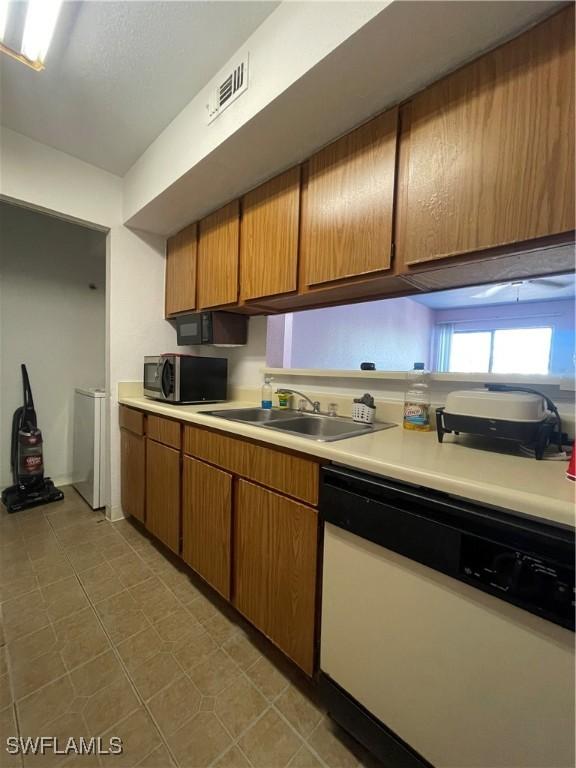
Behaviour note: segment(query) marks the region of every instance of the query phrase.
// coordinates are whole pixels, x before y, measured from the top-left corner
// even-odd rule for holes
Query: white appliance
[[[324,542],[320,682],[329,714],[388,765],[407,768],[571,768],[574,764],[575,711],[574,614],[574,529],[489,509],[449,497],[333,466],[323,470],[321,509],[325,522]]]
[[[76,388],[75,392],[74,407],[74,481],[73,485],[94,510],[105,506],[105,417],[106,393],[98,388],[88,389]]]

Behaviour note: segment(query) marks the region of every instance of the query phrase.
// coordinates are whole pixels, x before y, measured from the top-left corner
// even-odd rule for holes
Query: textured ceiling
[[[122,176],[153,140],[224,64],[279,3],[275,2],[153,1],[116,1],[65,2],[47,58],[45,71],[37,73],[4,56],[0,57],[0,114],[2,124],[29,137]]]
[[[541,301],[565,300],[574,299],[576,294],[576,278],[574,274],[565,274],[557,277],[522,281],[520,285],[506,282],[499,291],[491,293],[492,286],[487,285],[468,287],[447,291],[440,291],[411,297],[416,301],[427,306],[432,309],[446,309],[508,304]],[[489,295],[483,295],[485,291],[490,291]]]

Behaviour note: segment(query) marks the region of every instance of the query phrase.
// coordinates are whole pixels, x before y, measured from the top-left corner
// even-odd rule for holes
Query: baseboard
[[[107,504],[106,509],[106,517],[109,521],[113,522],[124,519],[127,517],[122,509],[121,505],[108,506]]]
[[[60,476],[56,477],[51,477],[52,480],[57,487],[66,486],[72,486],[75,480],[72,476]]]

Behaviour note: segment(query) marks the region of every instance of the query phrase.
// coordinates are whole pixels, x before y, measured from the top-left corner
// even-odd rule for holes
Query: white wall
[[[0,202],[0,278],[2,282],[2,300],[0,304],[0,436],[0,485],[11,484],[9,447],[12,412],[22,404],[21,362],[26,363],[32,386],[37,414],[45,443],[45,472],[59,483],[69,482],[73,474],[73,415],[75,387],[103,387],[105,382],[105,265],[106,253],[105,234],[17,206]],[[96,291],[89,288],[90,283],[96,285]]]
[[[206,105],[225,68],[213,78],[151,144],[125,176],[124,195],[124,218],[128,221],[169,188],[184,178],[189,171],[207,158],[215,150],[338,46],[377,15],[389,4],[390,0],[318,3],[312,2],[284,2],[265,20],[238,50],[230,62],[234,64],[249,52],[249,90],[213,123],[207,124]],[[167,215],[173,222],[173,226],[164,230],[155,229],[150,212],[145,218],[150,231],[174,231],[190,221],[190,199],[202,194],[196,183],[186,194],[181,190],[167,201]],[[208,165],[211,182],[220,177],[225,202],[235,195],[229,188],[231,179],[225,164],[221,159]],[[187,212],[188,217],[179,222],[178,214]],[[264,173],[270,175],[270,166],[263,166]]]
[[[108,469],[107,514],[112,517],[120,517],[119,450],[119,434],[116,402],[118,381],[142,379],[142,359],[145,354],[162,352],[174,345],[174,330],[163,318],[164,252],[164,239],[140,234],[122,226],[121,178],[3,128],[0,132],[0,196],[37,209],[53,212],[64,218],[75,220],[107,230],[106,365],[106,387],[110,394],[107,423],[110,465]]]
[[[285,367],[359,370],[361,362],[374,362],[378,370],[391,371],[411,370],[414,362],[424,362],[429,368],[433,323],[433,312],[427,307],[408,298],[398,298],[298,312],[292,315],[292,333],[290,363],[285,363]]]
[[[229,396],[234,397],[235,390],[243,388],[259,387],[263,380],[262,370],[266,364],[267,324],[268,317],[251,317],[248,321],[248,337],[247,344],[241,347],[231,348],[208,346],[176,347],[176,336],[171,348],[186,354],[215,357],[224,357],[228,360],[229,390]]]
[[[117,385],[121,381],[141,381],[143,374],[143,356],[176,350],[176,332],[164,318],[164,292],[165,240],[156,236],[133,232],[124,227],[114,227],[110,234],[110,255],[108,266],[109,303],[108,307],[109,349],[108,355],[109,367],[107,387],[110,393],[110,487],[109,494],[112,517],[118,517],[120,513],[120,437],[118,427]]]

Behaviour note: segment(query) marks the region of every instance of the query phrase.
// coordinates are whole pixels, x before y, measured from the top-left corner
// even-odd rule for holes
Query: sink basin
[[[278,422],[273,425],[268,425],[268,428],[301,436],[320,441],[328,442],[361,435],[369,434],[377,431],[395,426],[394,424],[380,424],[366,425],[342,418],[318,415],[303,415],[301,418]]]
[[[200,411],[200,413],[228,420],[260,426],[264,429],[280,431],[318,441],[329,442],[371,433],[396,426],[392,423],[377,423],[370,425],[360,424],[347,418],[275,409],[249,408],[240,409]]]
[[[256,408],[245,408],[239,409],[204,411],[199,412],[205,415],[210,415],[229,420],[258,424],[270,422],[270,421],[296,419],[302,418],[301,413],[282,410]]]

